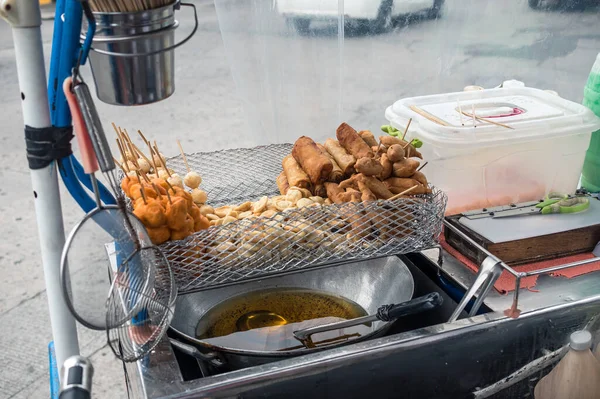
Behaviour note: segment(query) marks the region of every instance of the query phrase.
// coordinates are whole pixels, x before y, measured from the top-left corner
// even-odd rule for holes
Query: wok
[[[206,339],[198,339],[196,334],[199,321],[214,307],[231,298],[257,291],[287,288],[312,290],[342,297],[358,305],[369,315],[376,314],[382,305],[403,303],[411,300],[414,288],[413,278],[407,266],[397,257],[390,257],[304,270],[277,276],[181,295],[177,299],[174,316],[170,328],[182,341],[192,345],[172,340],[174,346],[180,350],[217,366],[227,366],[232,369],[244,368],[352,343],[383,335],[392,324],[394,320],[387,322],[378,319],[369,323],[370,330],[366,331],[363,324],[360,336],[349,335],[343,340],[336,339],[328,343],[308,348],[298,341],[298,346],[291,350],[265,350],[265,342],[272,338],[266,333],[263,340],[260,334],[254,334],[250,340],[238,341],[218,338]],[[280,336],[285,329],[287,336],[293,337],[293,331],[312,326],[307,324],[286,328],[277,328]],[[412,314],[429,308],[413,306]]]

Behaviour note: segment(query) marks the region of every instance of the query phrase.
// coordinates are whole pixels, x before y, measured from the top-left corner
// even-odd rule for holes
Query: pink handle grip
[[[70,110],[72,116],[74,132],[76,137],[81,154],[83,167],[86,174],[94,173],[99,170],[97,159],[89,135],[88,131],[75,97],[71,90],[72,82],[72,77],[67,77],[63,84],[63,88]]]

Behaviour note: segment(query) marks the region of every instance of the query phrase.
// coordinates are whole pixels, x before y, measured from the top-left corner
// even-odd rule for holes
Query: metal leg
[[[54,163],[41,169],[31,170],[31,176],[36,214],[50,315],[58,365],[63,363],[68,357],[79,354],[79,349],[75,321],[66,306],[62,296],[60,280],[60,261],[64,238],[64,232],[56,166]],[[10,23],[12,27],[19,83],[21,91],[23,116],[26,125],[36,128],[42,128],[51,126],[46,88],[46,78],[40,27],[41,18],[38,0],[0,0],[0,15]]]
[[[475,280],[451,316],[448,322],[453,322],[457,320],[459,316],[480,288],[482,289],[480,294],[473,306],[469,314],[471,316],[476,314],[484,299],[487,294],[493,286],[502,272],[501,261],[494,257],[488,256],[482,263],[477,276]]]

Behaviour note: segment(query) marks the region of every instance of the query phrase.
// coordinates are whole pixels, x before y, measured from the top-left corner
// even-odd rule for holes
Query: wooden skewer
[[[150,179],[148,177],[145,172],[142,172],[144,171],[140,169],[138,170],[141,175],[147,183],[150,183]]]
[[[169,195],[169,190],[166,190],[166,194],[168,198],[169,203],[172,204],[172,200],[170,194]]]
[[[428,163],[428,161],[427,161],[416,170],[418,171],[422,170]]]
[[[146,204],[147,206],[147,201],[144,191],[143,187],[141,189],[140,187],[140,191],[145,205]]]
[[[182,157],[184,161],[184,163],[187,169],[188,173],[192,171],[191,170],[188,163],[187,158],[184,152],[180,142],[181,141],[177,140],[177,143],[179,147]]]
[[[156,174],[158,178],[158,168],[157,168],[155,160],[153,151],[152,146],[150,142],[147,142],[147,144],[149,148],[150,154],[152,161],[151,165],[153,165],[155,174]]]
[[[402,140],[404,140],[410,126],[412,121],[412,118],[410,118],[408,122],[402,137]]]
[[[126,156],[126,154],[122,147],[119,139],[116,139],[117,145],[122,157],[124,161],[123,164],[128,173],[130,170],[127,164],[128,160]]]
[[[388,199],[390,201],[397,199],[415,189],[416,188],[420,186],[418,185],[416,185],[400,193],[395,195]]]
[[[131,143],[133,147],[137,154],[152,166],[152,163],[138,147],[133,143]]]
[[[462,126],[466,125],[464,123],[464,122],[462,109],[460,103],[458,99],[457,98],[458,113],[459,111],[460,121]]]
[[[117,166],[125,173],[126,177],[128,177],[127,174],[128,173],[120,162],[113,156],[113,159]]]
[[[156,192],[159,199],[160,200],[162,200],[162,195],[161,195],[159,190],[155,183],[151,183],[151,184]]]
[[[133,147],[133,144],[127,133],[126,129],[124,129],[123,128],[122,139],[125,143],[129,149],[130,152],[132,156],[132,162],[139,170],[139,165],[137,161],[137,153]]]
[[[172,177],[172,176],[167,167],[166,162],[160,155],[160,153],[155,140],[154,145],[157,157],[161,163],[167,174],[168,174],[169,178]]]
[[[176,192],[171,184],[166,180],[165,181],[168,186],[169,186],[170,190],[172,190],[175,194]],[[167,189],[167,195],[168,193],[169,189],[168,191]]]
[[[419,114],[429,120],[439,124],[443,126],[450,126],[448,123],[439,118],[420,108],[415,105],[408,107],[413,111]]]
[[[479,116],[474,116],[477,120],[488,123],[498,126],[514,130],[514,128],[508,125],[497,122],[494,121],[487,118],[477,117]],[[463,112],[463,116],[464,115],[468,117],[472,117],[472,115],[470,115],[467,113]]]
[[[142,130],[139,130],[137,131],[140,136],[145,143],[147,144],[150,142],[147,139],[141,131]]]
[[[111,122],[112,126],[115,131],[117,135],[117,137],[121,138],[120,137],[120,133],[115,123],[113,122]]]

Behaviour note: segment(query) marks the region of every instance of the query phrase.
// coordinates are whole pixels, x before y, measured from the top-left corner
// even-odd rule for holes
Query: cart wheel
[[[430,8],[426,16],[430,19],[436,19],[440,17],[442,13],[442,8],[444,4],[445,0],[434,0],[434,3],[431,9]]]
[[[298,33],[303,35],[308,34],[311,21],[307,18],[295,18],[291,20],[291,24],[295,29]]]

